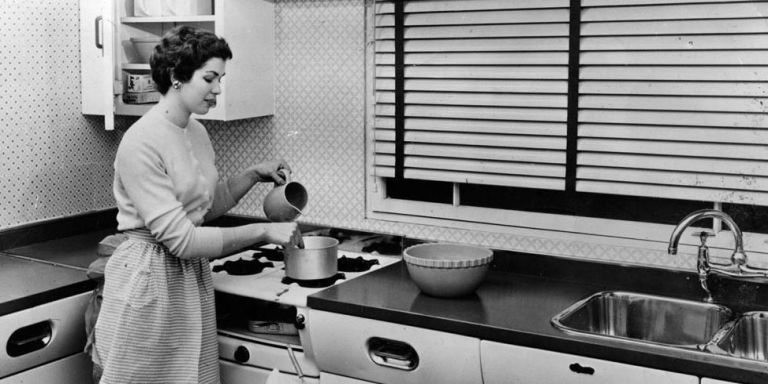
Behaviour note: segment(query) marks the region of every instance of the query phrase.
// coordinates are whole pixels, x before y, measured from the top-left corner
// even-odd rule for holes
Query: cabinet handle
[[[95,44],[98,49],[103,49],[102,36],[103,23],[103,19],[102,16],[99,16],[95,18],[95,25],[94,29],[95,33]]]
[[[374,363],[378,365],[401,370],[410,371],[414,370],[419,365],[419,356],[413,347],[406,343],[399,341],[377,337],[373,337],[368,342],[368,348],[369,356]]]
[[[594,368],[590,367],[583,366],[577,363],[574,363],[569,366],[570,370],[578,374],[582,374],[593,375],[595,372]]]
[[[18,357],[41,349],[47,346],[51,341],[53,337],[53,328],[52,321],[47,320],[20,328],[13,332],[7,341],[6,350],[7,354],[11,357]]]

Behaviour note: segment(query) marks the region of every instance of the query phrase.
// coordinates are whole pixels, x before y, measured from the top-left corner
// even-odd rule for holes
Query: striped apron
[[[218,353],[214,293],[208,259],[182,259],[171,255],[167,248],[155,240],[148,230],[132,230],[126,232],[128,239],[117,248],[106,266],[103,302],[96,325],[94,362],[103,368],[101,384],[122,383],[219,383]]]

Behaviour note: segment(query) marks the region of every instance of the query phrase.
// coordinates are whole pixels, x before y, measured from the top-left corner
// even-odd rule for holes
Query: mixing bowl
[[[493,257],[493,252],[485,248],[467,245],[446,243],[427,243],[412,246],[405,249],[403,255],[407,269],[412,279],[423,292],[429,295],[440,297],[456,297],[472,294],[482,282],[486,275]]]

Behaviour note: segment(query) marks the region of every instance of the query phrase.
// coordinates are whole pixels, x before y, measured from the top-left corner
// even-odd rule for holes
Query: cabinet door
[[[320,382],[323,384],[376,384],[376,383],[345,377],[327,373],[321,373],[320,378]]]
[[[218,106],[205,115],[196,118],[215,120],[234,120],[274,114],[274,62],[275,58],[274,47],[275,34],[274,29],[274,2],[262,0],[219,0],[215,2],[216,22],[215,33],[225,38],[233,51],[233,58],[226,66],[227,73],[223,80],[222,94]]]
[[[481,361],[484,384],[535,384],[570,383],[609,384],[613,383],[632,384],[698,384],[698,377],[631,365],[536,349],[486,341],[481,341]]]
[[[80,14],[80,42],[81,64],[81,97],[82,113],[90,115],[104,115],[105,129],[110,130],[114,128],[113,84],[114,72],[113,60],[114,50],[113,40],[115,24],[114,11],[114,5],[113,1],[89,0],[79,0]]]
[[[307,325],[316,362],[321,371],[321,375],[329,373],[348,378],[379,383],[415,384],[432,383],[478,383],[482,381],[480,369],[479,339],[427,329],[370,319],[315,310],[310,309]]]
[[[58,360],[41,365],[23,372],[0,379],[0,384],[19,384],[42,383],[73,384],[91,383],[92,379],[92,375],[93,365],[90,357],[84,353],[79,353]]]
[[[702,378],[701,380],[701,384],[739,384],[739,383],[727,381],[718,380],[706,378]]]

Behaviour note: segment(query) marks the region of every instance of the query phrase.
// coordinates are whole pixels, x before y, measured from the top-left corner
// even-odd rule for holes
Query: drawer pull
[[[590,367],[583,366],[577,363],[574,363],[569,366],[569,369],[573,372],[580,374],[584,374],[591,375],[595,373],[595,372],[594,368]]]
[[[371,360],[378,365],[402,370],[411,371],[417,367],[419,362],[419,358],[417,353],[413,347],[406,343],[399,341],[388,339],[375,337],[368,340],[368,349]]]
[[[7,341],[6,350],[7,354],[11,357],[16,357],[42,349],[49,344],[52,338],[52,322],[48,320],[20,328],[13,332]]]

